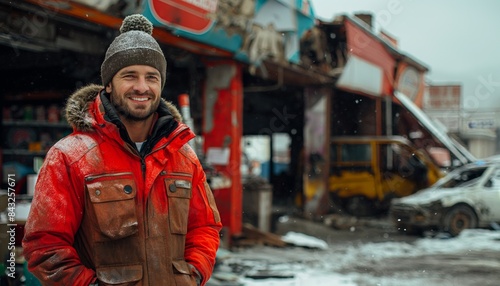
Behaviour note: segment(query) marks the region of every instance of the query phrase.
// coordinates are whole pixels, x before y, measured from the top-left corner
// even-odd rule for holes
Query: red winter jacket
[[[198,159],[187,143],[195,135],[181,121],[180,114],[174,106],[162,100],[155,125],[146,144],[139,153],[133,145],[101,87],[93,85],[81,89],[71,96],[67,105],[67,117],[74,130],[72,134],[62,139],[50,149],[39,175],[29,217],[26,224],[23,246],[29,269],[44,285],[85,285],[98,281],[99,285],[196,285],[196,269],[202,276],[202,285],[206,283],[212,272],[219,243],[220,219],[212,193]]]

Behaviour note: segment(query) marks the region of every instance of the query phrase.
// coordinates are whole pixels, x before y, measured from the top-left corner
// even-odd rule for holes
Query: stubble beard
[[[114,90],[110,93],[111,102],[121,119],[129,121],[138,122],[143,121],[151,117],[156,111],[159,105],[159,100],[151,105],[148,110],[141,109],[140,111],[134,111],[130,109],[126,102],[126,98],[131,94],[125,94],[125,97],[121,97],[116,94]]]

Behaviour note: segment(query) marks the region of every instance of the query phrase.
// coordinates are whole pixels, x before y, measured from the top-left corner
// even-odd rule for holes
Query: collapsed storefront
[[[153,34],[162,46],[168,62],[167,86],[162,97],[177,104],[179,95],[188,95],[192,126],[200,138],[192,142],[204,164],[221,213],[227,237],[240,235],[242,226],[242,185],[240,169],[241,163],[242,135],[271,135],[278,132],[292,135],[292,153],[297,153],[301,145],[303,90],[305,86],[332,84],[335,78],[301,65],[300,36],[314,25],[314,16],[307,0],[303,2],[304,7],[293,7],[282,1],[243,1],[237,4],[230,1],[218,1],[165,3],[161,1],[144,1],[139,5],[111,5],[112,1],[102,1],[92,8],[92,1],[41,1],[31,0],[14,2],[0,1],[4,31],[1,38],[3,55],[2,76],[4,81],[2,128],[5,143],[2,147],[2,162],[7,169],[20,174],[23,180],[18,183],[19,192],[29,194],[33,187],[30,181],[34,158],[42,158],[48,148],[57,140],[71,131],[64,121],[63,108],[66,97],[75,89],[88,83],[99,83],[99,69],[105,50],[116,34],[123,17],[133,12],[142,13],[150,19],[156,27]],[[286,20],[276,19],[269,11],[278,11]]]
[[[386,34],[376,35],[371,28],[371,15],[359,15],[352,17],[344,15],[338,17],[329,23],[321,22],[316,27],[329,37],[324,37],[322,46],[329,52],[323,61],[333,63],[334,69],[329,71],[339,76],[334,88],[308,90],[305,115],[307,119],[304,132],[305,136],[304,207],[306,214],[315,217],[330,212],[345,212],[355,215],[374,214],[379,209],[386,209],[392,197],[397,196],[397,189],[411,188],[413,192],[426,185],[408,181],[416,171],[414,166],[403,175],[400,166],[396,161],[393,143],[383,147],[372,145],[395,136],[404,140],[408,139],[412,149],[410,153],[419,152],[429,159],[434,179],[426,181],[430,185],[439,175],[437,169],[451,169],[475,160],[473,156],[439,129],[419,108],[422,104],[425,84],[424,75],[428,68],[414,59],[398,51],[395,40]],[[338,141],[349,137],[350,147],[346,145],[337,151],[331,140]],[[369,163],[375,155],[368,150],[379,153],[380,159],[374,164]],[[378,184],[382,184],[386,192],[378,191]],[[349,171],[341,176],[338,168]],[[391,181],[395,174],[400,177],[399,181]],[[358,137],[358,144],[351,138]],[[401,142],[395,137],[393,142]],[[348,152],[350,155],[336,152]]]

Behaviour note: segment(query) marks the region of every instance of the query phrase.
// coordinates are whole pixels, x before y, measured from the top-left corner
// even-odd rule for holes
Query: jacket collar
[[[68,123],[72,126],[74,130],[84,132],[95,131],[100,128],[106,122],[111,123],[118,128],[121,138],[133,146],[136,146],[131,141],[126,131],[115,110],[104,91],[104,87],[99,85],[92,84],[79,89],[70,96],[66,105],[66,116]],[[161,139],[169,136],[182,122],[182,118],[180,112],[171,102],[161,99],[159,107],[157,111],[158,117],[151,131],[147,146],[144,146],[142,150],[147,153]]]
[[[91,84],[76,90],[69,98],[66,105],[66,117],[68,122],[75,130],[82,131],[91,131],[96,128],[95,115],[91,112],[104,112],[104,110],[91,110],[91,103],[93,103],[97,96],[105,88],[101,85]],[[169,113],[174,119],[180,123],[182,122],[182,117],[179,111],[172,103],[162,99],[160,106],[161,109]]]

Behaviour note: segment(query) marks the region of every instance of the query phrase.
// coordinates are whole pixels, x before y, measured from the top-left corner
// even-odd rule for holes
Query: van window
[[[349,145],[342,145],[342,161],[345,162],[370,162],[371,160],[370,144],[351,144]]]

